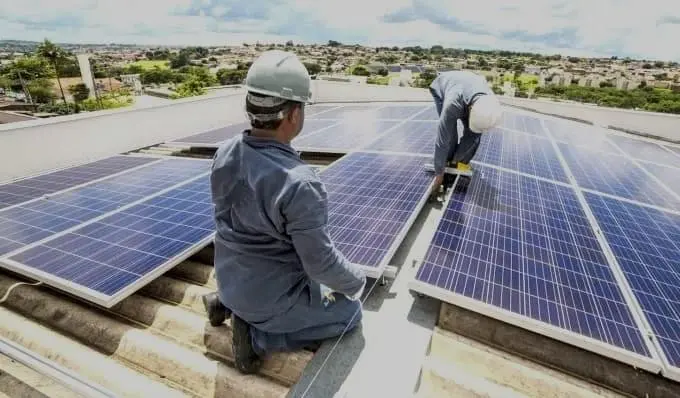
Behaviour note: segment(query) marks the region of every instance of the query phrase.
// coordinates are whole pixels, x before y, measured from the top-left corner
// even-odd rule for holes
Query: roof
[[[326,343],[314,354],[307,351],[276,355],[269,359],[260,375],[244,376],[232,369],[229,325],[213,328],[206,323],[200,296],[215,289],[210,248],[205,249],[108,311],[98,308],[46,287],[19,284],[25,280],[0,269],[0,336],[11,340],[123,396],[297,397],[358,396],[410,396],[420,381],[427,379],[433,389],[421,396],[444,396],[448,383],[456,384],[458,395],[507,392],[510,384],[514,392],[524,384],[532,387],[525,395],[614,396],[586,383],[510,355],[436,329],[440,316],[439,302],[411,294],[406,285],[418,268],[412,265],[422,259],[443,209],[433,202],[423,210],[392,261],[400,268],[395,280],[372,281],[367,288],[362,329]],[[199,99],[173,101],[169,105],[17,123],[17,128],[0,127],[0,181],[57,167],[147,147],[242,119],[242,91],[226,95]],[[373,101],[430,101],[428,90],[396,87],[376,87],[315,81],[314,101],[342,102]],[[0,368],[13,379],[11,391],[0,375],[0,395],[45,389],[20,370],[0,360]],[[451,366],[469,376],[473,382],[442,376]],[[489,379],[494,386],[504,385],[504,391],[489,387]]]

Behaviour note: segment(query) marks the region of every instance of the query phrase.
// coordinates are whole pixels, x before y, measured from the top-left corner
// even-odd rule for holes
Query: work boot
[[[217,327],[224,323],[227,317],[231,315],[231,311],[228,310],[221,302],[217,293],[213,292],[202,296],[202,301],[210,323],[213,327]]]
[[[262,362],[252,346],[252,337],[250,331],[250,326],[243,320],[234,314],[232,313],[231,317],[232,333],[232,341],[235,367],[241,372],[245,374],[251,374],[257,372]]]

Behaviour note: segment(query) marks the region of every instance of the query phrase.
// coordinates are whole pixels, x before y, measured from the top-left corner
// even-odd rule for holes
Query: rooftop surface
[[[639,374],[553,341],[461,311],[449,305],[410,292],[408,284],[414,278],[446,205],[437,201],[425,205],[390,263],[397,267],[396,278],[370,280],[364,299],[364,320],[361,329],[325,343],[316,353],[304,352],[277,355],[269,359],[259,376],[242,376],[231,367],[230,326],[210,327],[206,322],[199,296],[215,289],[210,247],[201,251],[109,310],[97,307],[42,285],[27,285],[25,278],[0,270],[0,336],[21,345],[122,396],[320,397],[407,396],[619,396],[597,385],[602,383],[637,396],[642,390],[653,396],[680,396],[677,386],[661,379],[645,379]],[[10,129],[0,125],[0,181],[144,148],[157,153],[174,151],[156,145],[243,120],[243,93],[231,91],[205,99],[183,100],[166,105],[94,115],[76,115],[58,120],[21,122]],[[428,91],[396,87],[369,87],[315,81],[315,102],[429,101]],[[62,386],[41,379],[32,371],[0,356],[0,396],[69,396]],[[539,108],[544,112],[569,116],[572,111],[533,102],[518,105]],[[647,121],[644,126],[667,123],[665,116],[635,114],[631,118]],[[605,120],[610,110],[592,110],[593,119]],[[329,164],[329,160],[309,157],[310,163]],[[520,109],[512,112],[531,114]]]

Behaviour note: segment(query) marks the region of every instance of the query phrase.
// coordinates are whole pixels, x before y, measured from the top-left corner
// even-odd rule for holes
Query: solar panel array
[[[198,203],[205,203],[206,188],[198,191],[201,197],[196,197],[197,185],[188,185],[198,178],[207,176],[210,169],[210,161],[196,159],[119,156],[115,160],[119,170],[127,163],[128,170],[36,199],[31,199],[0,211],[0,262],[2,266],[105,306],[110,306],[140,287],[139,280],[147,281],[175,264],[211,237],[212,229],[206,223],[206,210],[210,216],[211,206],[201,207],[201,213],[193,213]],[[91,169],[102,166],[100,161],[48,175],[70,175],[74,170]],[[182,228],[172,228],[182,224]]]
[[[562,341],[680,381],[680,227],[680,156],[671,147],[593,127],[553,120],[538,121],[532,117],[507,112],[501,128],[483,135],[479,151],[473,160],[474,175],[471,179],[459,178],[425,256],[411,285],[414,290]]]
[[[544,120],[523,114],[506,112],[501,127],[482,136],[481,146],[473,161],[474,177],[458,180],[423,261],[411,286],[418,291],[653,372],[680,380],[680,197],[680,149],[577,124]],[[209,242],[214,232],[208,175],[210,161],[120,156],[0,186],[0,262],[6,267],[107,307],[115,304]],[[291,145],[298,150],[347,154],[319,173],[328,191],[329,231],[340,252],[371,276],[380,276],[427,199],[432,179],[423,165],[431,163],[439,117],[431,104],[317,105],[307,107],[305,127]],[[248,126],[237,125],[186,137],[176,141],[216,147]]]

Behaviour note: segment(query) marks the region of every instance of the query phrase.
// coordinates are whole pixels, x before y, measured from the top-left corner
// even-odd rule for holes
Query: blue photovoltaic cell
[[[333,109],[338,107],[338,105],[309,105],[311,106],[306,106],[304,110],[305,114],[305,116],[309,116],[316,115],[322,112]],[[322,117],[324,116],[320,116],[318,117]]]
[[[680,157],[671,152],[664,149],[661,145],[651,142],[613,134],[609,134],[609,137],[623,152],[636,159],[658,163],[671,166],[680,167]]]
[[[372,117],[378,119],[394,119],[403,120],[415,115],[416,113],[424,110],[425,108],[421,106],[413,106],[409,105],[399,106],[393,106],[389,105],[384,107],[379,108],[373,111],[369,111],[367,117]],[[418,116],[414,117],[418,119]]]
[[[506,111],[503,115],[502,127],[503,127],[520,131],[533,135],[540,136],[544,136],[543,127],[540,122],[540,119],[525,115],[510,113]]]
[[[574,146],[586,147],[591,151],[601,151],[616,154],[620,154],[620,150],[607,139],[607,135],[604,129],[600,129],[589,125],[570,122],[557,121],[546,119],[545,122],[546,126],[556,141],[567,143]]]
[[[434,142],[437,130],[437,121],[406,121],[385,134],[366,148],[370,150],[416,153],[430,155],[434,153]]]
[[[114,156],[97,161],[52,172],[0,185],[0,209],[67,189],[137,167],[159,160],[157,158],[149,157],[125,156]]]
[[[39,245],[15,254],[11,259],[26,266],[58,277],[107,296],[112,296],[173,260],[177,256],[212,236],[214,232],[213,210],[209,185],[209,177],[206,176],[124,210],[47,241]]]
[[[436,110],[435,106],[428,106],[426,110],[415,117],[414,120],[430,120],[437,121],[439,120],[439,116]]]
[[[499,128],[482,134],[482,141],[473,161],[499,166],[537,176],[563,182],[568,182],[564,169],[550,140],[525,134],[518,133]]]
[[[622,270],[654,333],[657,337],[664,354],[672,367],[680,367],[680,216],[634,204],[586,192],[585,196]]]
[[[201,144],[218,144],[242,133],[246,129],[250,128],[250,122],[242,122],[240,123],[234,124],[205,132],[184,137],[173,141],[174,142],[198,143]]]
[[[652,179],[641,169],[626,157],[600,152],[594,152],[560,143],[559,147],[567,163],[579,186],[601,192],[644,203],[652,204],[671,209],[680,209],[680,203],[658,183]]]
[[[298,150],[311,150],[348,151],[360,148],[369,143],[400,122],[396,121],[382,121],[361,119],[353,122],[347,120],[317,133],[299,137],[292,141],[292,146]]]
[[[673,167],[644,162],[641,161],[640,164],[649,172],[661,181],[665,185],[678,195],[680,195],[680,169],[675,168]]]
[[[175,158],[170,158],[155,164],[63,193],[57,194],[49,198],[25,204],[0,212],[0,256],[26,245],[30,244],[99,216],[191,178],[210,170],[210,162],[206,161]]]
[[[649,358],[649,349],[625,301],[611,269],[576,195],[572,188],[478,165],[476,173],[467,187],[456,187],[422,264],[416,275],[416,280],[440,290],[442,296],[454,293],[504,310],[630,351]],[[503,318],[502,312],[493,312],[487,315]],[[461,305],[452,294],[450,302]],[[571,339],[572,344],[581,339]]]
[[[401,243],[396,239],[429,191],[433,175],[424,170],[425,158],[416,156],[355,152],[344,157],[322,171],[320,175],[328,192],[329,231],[335,245],[351,262],[369,267],[380,267],[384,261],[390,261],[386,257],[393,246]]]
[[[361,117],[362,113],[376,109],[376,107],[371,105],[344,105],[335,109],[329,110],[322,113],[318,113],[313,115],[308,115],[308,118],[315,119],[342,119],[356,117]]]

